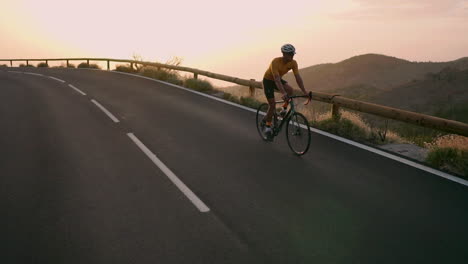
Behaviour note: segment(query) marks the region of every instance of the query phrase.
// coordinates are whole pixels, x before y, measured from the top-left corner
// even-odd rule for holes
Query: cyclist
[[[264,133],[269,138],[271,138],[273,132],[271,127],[273,114],[275,110],[275,104],[274,91],[277,90],[283,94],[282,98],[285,102],[280,113],[282,116],[286,113],[286,109],[289,103],[288,97],[292,95],[293,89],[286,81],[281,78],[283,76],[290,70],[292,69],[297,83],[304,95],[308,94],[304,87],[303,81],[299,73],[297,62],[293,58],[296,53],[293,45],[289,44],[284,44],[281,48],[282,55],[284,56],[273,59],[265,73],[263,80],[263,84],[264,90],[269,106],[267,113],[262,123],[265,127]]]

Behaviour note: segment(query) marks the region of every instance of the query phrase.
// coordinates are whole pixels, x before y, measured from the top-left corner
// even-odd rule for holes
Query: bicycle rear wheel
[[[300,113],[295,112],[289,119],[286,128],[286,136],[288,144],[290,148],[296,155],[300,156],[305,154],[308,150],[310,145],[311,135],[309,124],[306,118]]]
[[[262,122],[268,110],[269,105],[267,103],[263,103],[265,104],[262,104],[258,107],[256,117],[256,122],[257,130],[260,136],[263,140],[268,141],[268,139],[266,135],[264,133],[264,125]]]

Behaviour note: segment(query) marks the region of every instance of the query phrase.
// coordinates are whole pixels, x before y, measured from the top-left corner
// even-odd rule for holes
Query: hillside
[[[339,94],[346,97],[364,101],[386,105],[398,108],[442,117],[461,121],[468,122],[468,57],[448,62],[413,62],[389,56],[374,54],[366,54],[353,57],[337,63],[320,64],[300,69],[301,75],[308,90]],[[293,87],[298,88],[291,72],[284,77]]]
[[[360,86],[362,85],[382,90],[387,90],[400,85],[416,80],[424,79],[425,75],[430,72],[436,73],[447,67],[453,67],[459,69],[468,69],[468,57],[449,62],[413,62],[389,56],[374,54],[366,54],[353,57],[338,63],[331,64],[321,64],[300,69],[300,72],[306,86],[315,91],[327,91],[339,89],[352,86]],[[297,88],[293,74],[290,72],[283,78],[296,88]]]
[[[415,81],[395,87],[393,89],[379,93],[374,93],[369,99],[370,102],[381,104],[422,113],[425,113],[451,119],[468,122],[468,70],[460,70],[452,67],[448,67],[437,73],[429,73],[424,80]]]

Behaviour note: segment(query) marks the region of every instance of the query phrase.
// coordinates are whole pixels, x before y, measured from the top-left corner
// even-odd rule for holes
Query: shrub
[[[47,63],[43,62],[40,63],[36,66],[39,67],[49,67],[49,65]]]
[[[240,104],[251,108],[256,109],[263,103],[251,97],[240,97]]]
[[[182,86],[184,83],[184,81],[180,79],[176,78],[171,78],[165,81],[167,81],[167,82],[177,85]]]
[[[73,64],[69,63],[70,64],[66,67],[69,68],[75,68],[77,67]]]
[[[117,65],[115,71],[117,71],[129,73],[133,73],[137,72],[136,70],[127,65]]]
[[[184,85],[185,87],[201,92],[209,92],[213,91],[213,86],[207,81],[191,78],[190,79],[186,79]]]
[[[330,133],[350,139],[357,141],[364,142],[366,139],[366,131],[353,123],[353,122],[347,119],[343,118],[337,121],[331,118],[332,119],[328,119],[316,122],[314,125],[319,129],[326,131]]]
[[[443,148],[436,148],[430,151],[425,161],[432,166],[437,168],[449,170],[466,177],[468,177],[468,151],[466,151],[454,148],[445,147]]]
[[[229,93],[225,92],[223,95],[223,99],[239,104],[240,104],[240,100],[236,97]]]
[[[459,135],[450,134],[448,135],[440,136],[430,143],[425,143],[424,146],[429,149],[444,148],[451,148],[458,149],[462,151],[468,151],[468,137],[461,136]]]
[[[176,80],[180,80],[180,79],[177,74],[167,71],[163,69],[159,69],[158,67],[149,66],[145,66],[140,69],[140,73],[144,76],[156,79],[163,81],[169,81],[181,83],[180,82]]]
[[[5,64],[1,64],[0,67],[9,67]]]
[[[19,66],[20,67],[26,67],[26,64],[21,63]]]
[[[89,68],[96,69],[100,69],[100,67],[96,64],[89,64],[85,62],[81,63],[78,66],[78,68]]]

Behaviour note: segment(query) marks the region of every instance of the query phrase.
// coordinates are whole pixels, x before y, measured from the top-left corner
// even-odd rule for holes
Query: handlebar
[[[296,98],[308,98],[308,100],[303,104],[305,105],[309,104],[312,98],[312,92],[309,92],[308,95],[300,95],[292,96],[288,96],[288,100],[290,100]],[[279,101],[276,103],[285,102],[283,101]]]

